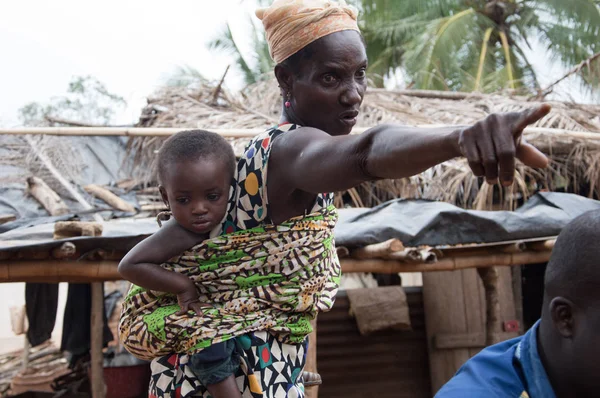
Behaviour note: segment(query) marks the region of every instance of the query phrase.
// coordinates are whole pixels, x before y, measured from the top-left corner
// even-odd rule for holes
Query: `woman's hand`
[[[209,304],[200,302],[197,290],[195,285],[190,279],[189,281],[182,290],[177,293],[177,297],[178,303],[181,309],[177,314],[178,316],[184,315],[190,311],[192,311],[196,314],[203,314],[203,309],[214,308]]]
[[[530,167],[542,168],[547,166],[548,160],[544,154],[524,140],[522,133],[525,127],[536,122],[549,113],[551,106],[544,104],[534,108],[519,112],[499,114],[492,114],[471,126],[457,131],[458,136],[457,140],[460,151],[467,159],[470,167],[476,176],[485,176],[488,183],[497,183],[499,177],[502,185],[511,185],[514,179],[515,165],[515,157]]]

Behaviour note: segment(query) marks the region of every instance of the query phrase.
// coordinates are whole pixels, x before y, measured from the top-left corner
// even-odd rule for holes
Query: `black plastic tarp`
[[[531,197],[526,204],[515,211],[485,211],[465,210],[447,203],[422,200],[396,200],[387,202],[374,208],[347,209],[340,211],[340,217],[335,233],[337,244],[352,247],[362,246],[396,238],[402,241],[406,247],[414,247],[422,245],[439,246],[475,243],[489,243],[552,236],[556,236],[565,225],[578,216],[587,211],[600,209],[600,202],[573,194],[549,192],[543,192]]]
[[[600,210],[600,202],[572,194],[558,193],[539,193],[534,196],[522,207],[515,211],[483,211],[465,210],[447,203],[422,200],[394,200],[373,208],[339,209],[340,219],[335,230],[336,244],[351,247],[356,247],[396,238],[400,239],[406,246],[413,247],[422,245],[441,246],[476,243],[489,243],[554,236],[572,219],[589,210]],[[145,236],[159,229],[154,219],[130,219],[115,220],[105,223],[102,237],[83,237],[68,239],[75,243],[81,252],[101,248],[105,249],[128,250]],[[27,227],[20,227],[0,234],[0,250],[10,250],[19,247],[52,247],[60,245],[61,241],[52,241],[53,224],[39,224]],[[10,247],[3,247],[2,241],[10,241]],[[21,240],[23,245],[14,245]]]

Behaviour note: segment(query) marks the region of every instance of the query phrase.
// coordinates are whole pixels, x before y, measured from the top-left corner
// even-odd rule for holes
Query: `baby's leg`
[[[240,365],[240,357],[237,352],[235,340],[231,339],[224,342],[214,344],[198,353],[191,355],[189,365],[191,370],[214,398],[241,398],[241,394],[236,382],[234,374],[238,369]]]

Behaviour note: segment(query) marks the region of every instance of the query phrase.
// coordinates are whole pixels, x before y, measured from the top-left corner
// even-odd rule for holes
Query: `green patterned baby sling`
[[[203,242],[161,266],[166,269],[183,274],[195,282],[201,301],[213,304],[215,308],[206,310],[201,314],[176,315],[179,309],[176,296],[132,286],[125,300],[119,327],[121,341],[129,352],[139,358],[147,360],[171,353],[195,353],[213,344],[254,331],[266,330],[283,343],[300,343],[312,330],[310,322],[319,311],[331,310],[339,284],[341,270],[334,246],[333,230],[337,217],[335,207],[329,206],[309,215],[293,218],[280,225],[266,225],[219,236]]]

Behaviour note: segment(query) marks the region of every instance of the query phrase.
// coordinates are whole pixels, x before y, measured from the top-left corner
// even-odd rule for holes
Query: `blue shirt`
[[[556,398],[540,358],[537,347],[537,332],[539,325],[539,320],[529,331],[522,336],[486,348],[465,363],[451,380],[436,394],[435,398],[493,397],[504,398]]]

